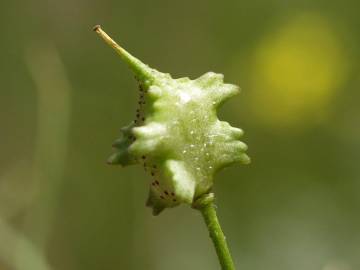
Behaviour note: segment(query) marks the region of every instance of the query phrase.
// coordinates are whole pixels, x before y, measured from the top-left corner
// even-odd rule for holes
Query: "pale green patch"
[[[165,74],[152,69],[128,53],[112,41],[101,29],[97,28],[96,30],[120,55],[129,65],[136,74],[140,88],[140,96],[136,119],[133,123],[122,129],[120,138],[114,144],[116,151],[109,159],[109,163],[123,165],[138,164],[142,165],[151,177],[149,197],[147,205],[153,208],[153,214],[158,214],[165,208],[177,206],[181,203],[191,204],[202,195],[209,193],[213,185],[213,177],[218,170],[233,163],[240,162],[245,164],[251,161],[245,153],[247,146],[238,139],[244,134],[242,130],[231,126],[227,123],[218,119],[216,111],[222,103],[239,92],[239,88],[235,85],[223,83],[223,75],[209,72],[194,80],[187,78],[173,79],[169,74]]]

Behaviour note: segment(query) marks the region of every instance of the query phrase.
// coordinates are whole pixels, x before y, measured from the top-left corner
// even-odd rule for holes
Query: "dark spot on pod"
[[[136,117],[140,117],[140,114],[136,114]]]
[[[145,121],[145,119],[146,118],[142,117],[142,121]]]
[[[151,183],[153,187],[154,186],[157,184],[154,182]]]
[[[169,195],[168,191],[164,191],[165,194],[168,195]]]
[[[143,155],[142,158],[143,159],[145,159],[147,157]]]
[[[178,200],[174,199],[173,198],[173,202],[176,202]]]
[[[134,119],[134,123],[137,123],[139,121],[135,120]]]
[[[140,101],[137,103],[140,105],[143,103]]]
[[[157,181],[155,181],[156,185],[159,185],[159,181],[155,180]]]
[[[151,172],[151,175],[154,176],[156,174],[153,172]]]
[[[156,169],[158,167],[155,165],[153,165],[153,168]]]
[[[170,193],[172,194],[170,195],[175,196],[175,193],[173,192]]]
[[[160,198],[162,199],[166,199],[161,195]]]

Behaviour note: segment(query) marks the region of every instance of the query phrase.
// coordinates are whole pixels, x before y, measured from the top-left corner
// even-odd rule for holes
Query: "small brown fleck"
[[[164,193],[167,195],[169,195],[168,191],[165,190]]]
[[[166,199],[161,195],[160,198],[162,199]]]
[[[143,155],[142,158],[143,159],[145,159],[147,157]]]
[[[93,31],[95,31],[95,32],[99,30],[100,28],[101,30],[101,26],[100,25],[96,25],[93,27]]]
[[[151,175],[154,176],[156,174],[153,172],[151,172]]]
[[[173,202],[176,202],[178,200],[174,199],[173,198]]]
[[[172,194],[170,195],[175,196],[175,193],[173,192],[170,193]]]
[[[156,180],[155,182],[158,186],[159,185],[159,181]]]

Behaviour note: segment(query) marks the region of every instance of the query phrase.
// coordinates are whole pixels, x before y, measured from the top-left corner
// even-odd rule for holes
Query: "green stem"
[[[209,232],[210,238],[212,239],[222,270],[235,270],[235,267],[227,244],[225,236],[221,228],[219,221],[217,217],[216,209],[214,203],[214,194],[207,194],[206,196],[201,198],[197,200],[193,206],[194,208],[198,209],[201,213],[203,217]]]

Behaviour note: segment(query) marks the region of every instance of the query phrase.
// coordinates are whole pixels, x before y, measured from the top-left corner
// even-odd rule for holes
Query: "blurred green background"
[[[360,73],[359,69],[360,41],[359,1],[311,0],[183,1],[47,0],[0,1],[1,43],[0,152],[0,270],[27,270],[200,269],[219,269],[215,253],[200,215],[186,206],[168,210],[156,217],[144,206],[149,182],[144,172],[138,167],[123,168],[107,166],[105,160],[111,152],[111,144],[119,133],[119,128],[133,119],[136,105],[136,83],[126,65],[91,31],[92,25],[99,24],[128,50],[151,66],[174,76],[195,78],[208,71],[225,73],[225,81],[241,85],[242,93],[228,102],[221,110],[220,117],[245,130],[244,140],[248,145],[252,163],[248,166],[234,166],[220,173],[215,182],[219,215],[239,270],[360,270],[360,153]]]

